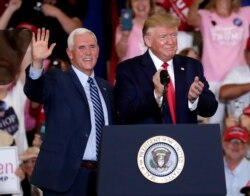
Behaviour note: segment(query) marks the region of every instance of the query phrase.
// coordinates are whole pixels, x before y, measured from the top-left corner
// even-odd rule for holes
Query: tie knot
[[[92,85],[94,84],[93,79],[94,78],[89,77],[87,82]]]
[[[162,64],[162,68],[167,69],[168,65],[169,64],[165,62]]]

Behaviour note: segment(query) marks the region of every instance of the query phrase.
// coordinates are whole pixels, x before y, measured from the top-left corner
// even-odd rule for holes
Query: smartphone
[[[132,10],[130,9],[122,9],[121,12],[121,28],[123,31],[127,31],[132,29],[133,24],[132,23]]]

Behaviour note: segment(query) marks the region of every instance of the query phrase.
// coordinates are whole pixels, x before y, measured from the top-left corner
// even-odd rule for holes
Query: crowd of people
[[[117,58],[114,81],[109,81],[96,75],[95,70],[99,54],[98,37],[89,29],[84,27],[84,14],[80,8],[85,4],[80,0],[53,0],[44,2],[21,0],[9,0],[0,14],[0,36],[3,52],[0,53],[0,146],[17,146],[20,164],[15,173],[21,180],[21,195],[51,196],[56,195],[96,195],[96,182],[100,139],[102,126],[116,124],[122,125],[135,124],[181,124],[216,123],[220,125],[224,159],[227,196],[247,195],[250,188],[250,107],[250,68],[250,6],[242,6],[241,0],[212,0],[208,1],[198,0],[187,1],[188,12],[179,13],[170,1],[158,0],[132,0],[116,1],[121,5],[117,11],[121,15],[113,31],[115,54]],[[122,8],[131,10],[131,27],[123,29]],[[162,70],[168,75],[168,82],[164,83],[161,77]],[[8,56],[11,50],[13,56]]]

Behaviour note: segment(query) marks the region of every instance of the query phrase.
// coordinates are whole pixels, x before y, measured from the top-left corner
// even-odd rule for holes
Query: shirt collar
[[[86,75],[86,74],[79,70],[73,65],[72,66],[72,67],[77,76],[82,84],[85,86],[87,83],[87,81],[89,77],[94,78],[95,74],[94,75],[94,70],[90,76]]]
[[[247,165],[249,164],[249,161],[244,157],[233,171],[230,170],[227,164],[225,157],[224,158],[224,166],[227,170],[235,175],[241,175],[243,171],[244,173],[246,166]]]
[[[155,66],[156,70],[162,69],[162,67],[161,67],[164,62],[157,57],[157,56],[153,54],[153,53],[149,48],[149,54],[152,59],[153,62]],[[168,61],[167,62],[169,66],[169,68],[170,66],[172,70],[173,64],[173,59],[172,59]]]

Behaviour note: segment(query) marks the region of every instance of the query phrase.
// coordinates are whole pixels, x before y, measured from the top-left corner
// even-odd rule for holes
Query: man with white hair
[[[233,126],[226,129],[224,135],[223,140],[224,160],[225,176],[226,180],[227,196],[238,196],[243,195],[240,193],[240,189],[245,186],[250,179],[250,173],[246,171],[250,171],[250,163],[245,157],[246,152],[248,147],[248,134],[247,130],[239,126]]]
[[[68,38],[68,43],[67,54],[72,66],[66,71],[62,71],[58,69],[51,69],[44,74],[43,73],[42,61],[50,55],[56,44],[48,45],[49,35],[49,31],[43,28],[38,30],[36,36],[33,32],[32,45],[32,54],[33,62],[28,68],[26,74],[26,81],[24,91],[30,100],[43,104],[45,109],[45,134],[31,179],[31,183],[42,189],[44,196],[63,195],[67,196],[71,195],[92,196],[96,195],[95,187],[99,145],[102,127],[113,123],[114,112],[113,101],[113,87],[106,81],[94,75],[94,68],[96,64],[99,52],[99,48],[96,37],[93,32],[85,28],[79,28],[72,31]]]

